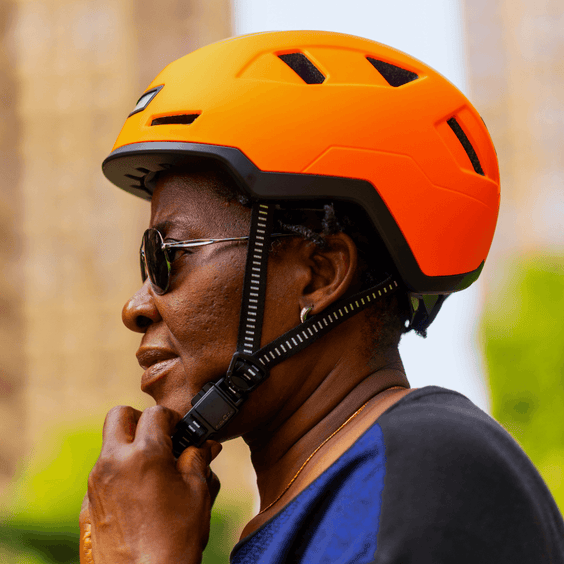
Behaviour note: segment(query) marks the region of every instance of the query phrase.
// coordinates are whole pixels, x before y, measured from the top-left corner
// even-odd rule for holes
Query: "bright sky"
[[[242,34],[263,31],[297,29],[310,29],[343,32],[375,40],[404,51],[430,65],[446,76],[464,91],[466,82],[463,62],[463,51],[461,9],[458,0],[344,0],[233,0],[236,34]]]
[[[315,29],[341,32],[366,37],[392,46],[408,53],[435,68],[465,92],[467,88],[464,59],[463,24],[459,0],[397,0],[393,2],[378,0],[233,0],[236,34],[275,30],[300,29]],[[476,341],[476,331],[481,308],[481,286],[477,283],[469,289],[449,297],[429,330],[427,340],[410,333],[404,337],[400,346],[401,355],[412,387],[436,385],[459,391],[468,397],[481,408],[489,412],[489,395],[483,379],[483,361]]]

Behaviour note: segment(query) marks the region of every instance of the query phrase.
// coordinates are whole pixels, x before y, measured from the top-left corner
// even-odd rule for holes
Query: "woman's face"
[[[141,382],[142,390],[152,396],[158,404],[174,410],[183,415],[190,409],[190,400],[207,382],[216,381],[225,374],[236,348],[241,298],[248,243],[244,241],[215,244],[178,252],[173,263],[169,291],[161,297],[154,292],[148,279],[123,308],[123,321],[128,328],[143,334],[137,357],[144,371]],[[209,189],[208,181],[203,176],[181,177],[170,175],[160,181],[152,198],[150,226],[159,229],[165,241],[205,238],[223,238],[249,235],[250,211],[237,203],[227,203]],[[291,274],[282,268],[284,251],[269,261],[266,312],[271,322],[264,324],[263,343],[272,340],[298,323],[299,307],[292,286]]]

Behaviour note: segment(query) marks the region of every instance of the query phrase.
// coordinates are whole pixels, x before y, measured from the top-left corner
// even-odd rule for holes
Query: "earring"
[[[313,307],[309,306],[311,307],[305,307],[301,310],[300,315],[300,319],[301,323],[304,323],[306,320],[307,316],[313,309]]]

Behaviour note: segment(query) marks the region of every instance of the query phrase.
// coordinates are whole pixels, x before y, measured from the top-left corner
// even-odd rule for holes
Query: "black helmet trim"
[[[381,238],[384,242],[403,282],[410,293],[417,296],[447,294],[465,289],[477,279],[485,263],[483,261],[476,270],[456,275],[442,276],[428,276],[422,272],[407,242],[377,190],[371,183],[365,180],[307,174],[267,172],[261,170],[237,148],[195,143],[169,142],[149,142],[131,144],[114,150],[104,161],[102,166],[105,176],[117,186],[143,199],[151,200],[157,174],[175,167],[182,166],[205,159],[211,159],[227,170],[237,183],[251,198],[264,201],[273,200],[310,200],[314,198],[347,201],[359,204],[368,214]]]

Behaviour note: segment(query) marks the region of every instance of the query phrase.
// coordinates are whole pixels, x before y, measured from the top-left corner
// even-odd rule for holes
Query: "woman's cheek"
[[[228,351],[230,359],[236,347],[241,297],[239,277],[228,268],[221,269],[221,265],[212,262],[199,269],[198,276],[183,284],[182,293],[174,293],[168,305],[168,326],[177,346],[187,355],[191,357],[197,354],[207,356],[207,349],[212,350],[215,356],[224,356]]]

